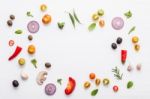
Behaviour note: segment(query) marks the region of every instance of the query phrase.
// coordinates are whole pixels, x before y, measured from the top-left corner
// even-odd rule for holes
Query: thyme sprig
[[[123,73],[120,73],[120,71],[118,67],[114,67],[116,68],[112,69],[113,74],[114,72],[114,77],[119,80],[122,80]]]

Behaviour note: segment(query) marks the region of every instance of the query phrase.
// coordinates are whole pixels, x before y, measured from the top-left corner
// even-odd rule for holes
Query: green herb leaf
[[[133,84],[132,80],[131,82],[130,80],[127,84],[127,88],[129,89],[132,88]]]
[[[33,16],[29,10],[26,14],[28,17],[33,17]]]
[[[81,24],[81,23],[78,17],[77,16],[77,15],[73,9],[73,14],[76,21],[80,24]]]
[[[61,86],[62,82],[62,79],[57,79],[57,84],[58,82]]]
[[[122,80],[122,78],[123,74],[120,74],[120,72],[119,68],[115,67],[115,69],[112,69],[113,74],[114,72],[114,78],[115,76],[118,80]]]
[[[94,89],[91,93],[91,96],[96,96],[98,92],[98,89]]]
[[[20,30],[16,30],[15,33],[18,34],[22,34],[23,31],[19,29]]]
[[[134,30],[135,32],[136,27],[134,26],[129,30],[128,34],[131,34]]]
[[[69,15],[70,19],[72,23],[72,24],[74,27],[75,29],[75,20],[72,14],[70,12]]]
[[[131,16],[132,18],[132,13],[129,9],[129,11],[125,13],[124,14],[128,20]]]
[[[57,24],[59,28],[59,29],[63,29],[63,28],[65,24],[64,22],[58,22]]]
[[[96,23],[93,23],[89,25],[88,29],[89,31],[93,31],[95,29],[96,25]]]
[[[32,59],[31,62],[34,66],[36,69],[37,67],[37,60],[36,59]]]

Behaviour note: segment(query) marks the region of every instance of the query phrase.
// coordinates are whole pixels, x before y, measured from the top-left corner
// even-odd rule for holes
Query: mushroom
[[[29,77],[27,73],[25,72],[21,72],[21,74],[20,74],[22,79],[25,80],[27,80]]]
[[[36,81],[38,85],[42,85],[46,79],[48,74],[46,71],[42,71],[38,73]]]

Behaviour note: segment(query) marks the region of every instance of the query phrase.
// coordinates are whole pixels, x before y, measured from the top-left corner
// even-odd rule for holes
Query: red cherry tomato
[[[9,46],[13,46],[14,44],[14,40],[10,40],[9,42]]]
[[[113,87],[113,91],[116,92],[119,90],[118,86],[116,85],[114,86]]]

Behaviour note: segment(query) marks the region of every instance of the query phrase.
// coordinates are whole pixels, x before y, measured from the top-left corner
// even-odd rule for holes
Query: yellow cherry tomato
[[[52,18],[51,17],[51,16],[47,14],[43,16],[42,21],[44,24],[48,24],[51,23]]]
[[[137,43],[134,47],[135,51],[139,51],[140,49],[140,45],[138,44]]]
[[[91,82],[86,81],[84,84],[84,88],[89,88],[91,84],[89,83]]]
[[[24,65],[25,63],[25,59],[24,58],[20,58],[18,61],[19,65]]]
[[[99,15],[95,14],[93,14],[92,17],[93,20],[96,21],[99,19]]]
[[[28,48],[28,53],[30,54],[34,54],[36,50],[35,46],[33,45],[29,45]]]
[[[137,36],[133,36],[135,37],[132,37],[132,42],[134,43],[138,43],[139,42],[139,38]]]
[[[43,3],[40,7],[41,12],[42,11],[46,11],[47,10],[47,6],[44,4]]]
[[[101,81],[98,77],[95,81],[95,83],[97,86],[100,85]]]
[[[109,79],[105,78],[104,80],[103,78],[103,85],[105,86],[109,85],[110,82]]]

